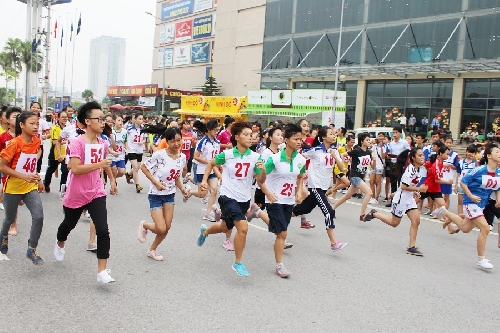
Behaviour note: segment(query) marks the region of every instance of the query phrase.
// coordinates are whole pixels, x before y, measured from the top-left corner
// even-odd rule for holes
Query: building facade
[[[106,96],[107,92],[107,87],[123,85],[124,83],[125,64],[126,42],[124,38],[119,38],[107,36],[102,36],[95,39],[91,40],[90,47],[89,82],[89,88],[94,94],[95,98],[100,99]]]

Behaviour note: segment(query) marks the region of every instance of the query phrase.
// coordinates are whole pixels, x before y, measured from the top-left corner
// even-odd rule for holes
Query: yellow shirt
[[[52,140],[58,140],[62,131],[62,129],[59,124],[57,124],[53,126],[52,127],[50,131],[51,145],[51,149],[54,145]],[[54,159],[57,160],[61,155],[64,159],[66,156],[66,140],[63,140],[63,142],[61,145],[60,151],[54,151]]]
[[[344,167],[347,170],[350,158],[349,155],[344,156],[346,157],[340,157],[343,159]],[[341,156],[344,153],[346,153],[346,149],[344,146],[340,146],[342,147],[337,148],[338,151]],[[342,173],[338,167],[337,163],[336,165],[335,163],[334,171],[335,175]]]
[[[1,126],[0,127],[0,135],[4,133],[5,132],[7,131]]]

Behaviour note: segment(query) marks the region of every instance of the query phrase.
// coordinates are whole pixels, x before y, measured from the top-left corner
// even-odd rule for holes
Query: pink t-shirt
[[[231,134],[225,129],[218,134],[217,139],[220,143],[221,144],[227,145],[227,144],[231,143]],[[229,149],[231,148],[227,148],[225,150]]]
[[[96,198],[107,196],[100,175],[100,169],[98,169],[86,174],[76,175],[70,172],[69,174],[68,185],[63,201],[63,206],[74,209],[79,208],[86,205]],[[72,140],[70,154],[70,158],[76,157],[80,159],[82,164],[93,164],[98,163],[104,159],[108,150],[108,144],[102,139],[98,137],[98,144],[91,144],[87,143],[84,136],[80,136]]]

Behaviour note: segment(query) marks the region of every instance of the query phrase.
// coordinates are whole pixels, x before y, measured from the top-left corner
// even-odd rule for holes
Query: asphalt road
[[[497,314],[499,295],[497,289],[500,272],[500,250],[497,246],[498,234],[491,234],[487,246],[487,256],[496,267],[489,272],[476,267],[476,230],[468,234],[448,235],[438,223],[423,218],[417,242],[425,257],[408,256],[405,251],[408,241],[409,222],[406,217],[399,227],[394,229],[376,220],[366,223],[358,221],[360,199],[351,199],[337,210],[337,238],[350,243],[345,249],[334,254],[330,249],[321,213],[317,208],[308,217],[318,227],[310,230],[299,229],[299,218],[293,219],[289,229],[289,239],[295,246],[285,252],[284,264],[293,273],[289,279],[281,279],[274,274],[273,235],[268,233],[262,220],[253,220],[249,232],[243,260],[251,275],[247,278],[237,276],[230,268],[235,256],[222,248],[223,235],[209,236],[203,248],[196,245],[204,205],[194,197],[186,205],[179,194],[176,200],[173,227],[160,249],[165,257],[164,262],[156,262],[145,256],[153,237],[149,234],[146,245],[137,241],[138,222],[142,219],[150,220],[146,190],[138,195],[133,187],[120,178],[118,196],[108,196],[108,210],[111,240],[111,256],[108,266],[117,283],[106,285],[96,284],[96,256],[86,251],[89,227],[87,219],[81,220],[67,242],[65,262],[56,262],[52,254],[57,228],[63,217],[58,193],[42,194],[45,217],[44,228],[38,249],[46,264],[41,267],[34,266],[25,258],[29,229],[30,214],[24,206],[19,211],[19,236],[10,238],[9,261],[0,261],[1,287],[0,332],[223,332],[470,332],[494,332],[500,325]],[[456,196],[452,196],[452,207],[456,207]],[[54,179],[53,190],[58,181]]]

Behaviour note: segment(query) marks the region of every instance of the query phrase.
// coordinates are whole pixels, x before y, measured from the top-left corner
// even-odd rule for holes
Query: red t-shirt
[[[438,180],[442,179],[443,173],[442,175],[443,163],[438,159],[436,159],[436,160],[432,165],[430,161],[425,162],[425,166],[428,170],[426,181],[424,183],[428,188],[427,192],[436,193],[442,192],[441,191],[440,184],[436,183],[436,180]]]
[[[13,139],[13,138],[8,131],[4,132],[5,133],[0,134],[0,153],[6,147],[9,141]],[[3,184],[6,180],[7,179],[7,175],[3,175],[1,179]]]
[[[193,132],[189,132],[185,133],[181,132],[183,141],[182,144],[181,150],[184,155],[186,156],[186,160],[188,160],[190,159],[191,149],[193,146],[194,141],[193,138]]]

